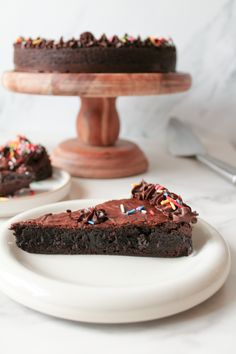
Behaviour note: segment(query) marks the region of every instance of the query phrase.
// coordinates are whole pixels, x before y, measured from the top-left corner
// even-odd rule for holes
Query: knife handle
[[[236,184],[236,167],[234,167],[224,162],[206,154],[204,155],[200,155],[200,154],[195,157],[199,160],[199,161],[206,165],[210,168],[218,173],[234,184]]]

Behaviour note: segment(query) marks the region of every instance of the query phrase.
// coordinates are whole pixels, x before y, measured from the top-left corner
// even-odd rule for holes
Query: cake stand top
[[[188,90],[191,85],[191,76],[186,73],[98,73],[46,73],[24,72],[7,71],[3,75],[2,81],[5,88],[12,91],[22,93],[48,95],[74,96],[95,97],[137,96],[154,95],[167,94],[181,92]]]

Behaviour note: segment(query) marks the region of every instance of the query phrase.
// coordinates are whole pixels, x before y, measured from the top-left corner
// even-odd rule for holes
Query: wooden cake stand
[[[79,96],[81,100],[81,107],[76,120],[77,138],[67,140],[59,144],[52,154],[53,164],[66,170],[75,176],[94,178],[111,178],[135,175],[146,171],[148,166],[146,157],[137,145],[127,140],[118,139],[120,122],[115,103],[117,96],[138,96],[167,94],[180,92],[188,90],[191,85],[191,78],[189,74],[183,73],[171,73],[167,74],[155,73],[118,74],[70,73],[30,73],[9,71],[3,74],[3,85],[9,90],[22,93],[48,95]]]

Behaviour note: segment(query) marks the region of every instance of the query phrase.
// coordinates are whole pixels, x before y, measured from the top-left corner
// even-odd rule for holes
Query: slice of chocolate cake
[[[181,197],[168,191],[165,187],[157,184],[150,184],[143,181],[132,189],[132,197],[128,199],[112,200],[88,209],[83,209],[75,211],[68,210],[58,214],[47,214],[35,219],[18,222],[11,226],[15,236],[17,245],[24,250],[32,253],[53,254],[98,254],[159,257],[177,257],[189,255],[192,251],[192,229],[191,224],[197,221],[197,213],[192,211],[190,207],[183,202]]]
[[[34,180],[38,181],[51,177],[52,173],[52,168],[50,160],[48,154],[46,150],[42,145],[38,144],[34,144],[29,140],[26,137],[18,135],[16,139],[9,142],[5,145],[0,148],[0,171],[12,171],[21,173],[27,171],[34,175]]]
[[[24,188],[29,188],[30,183],[34,180],[34,175],[31,173],[27,171],[23,172],[7,171],[0,171],[0,197],[11,196],[9,195],[14,195],[15,192],[20,190]]]

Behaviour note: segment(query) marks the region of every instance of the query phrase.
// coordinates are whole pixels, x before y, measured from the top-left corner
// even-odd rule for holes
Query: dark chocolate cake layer
[[[59,42],[38,38],[34,40],[20,37],[14,45],[14,58],[15,70],[19,71],[40,72],[46,72],[97,73],[139,73],[162,72],[160,73],[174,72],[176,65],[176,49],[172,42],[162,38],[149,37],[142,41],[140,37],[134,38],[127,35],[122,38],[114,36],[109,40],[104,34],[98,41],[91,33],[87,33],[82,34],[78,40],[74,39],[65,41],[62,38]]]
[[[59,49],[21,48],[15,48],[14,56],[15,70],[17,71],[38,72],[87,73],[146,73],[155,72],[166,73],[175,71],[176,61],[176,53],[174,49],[169,47],[157,48],[123,48],[119,49],[111,48],[98,48],[80,48],[76,49],[66,48]]]
[[[4,197],[7,196],[12,195],[17,191],[21,190],[23,188],[28,188],[30,184],[34,179],[34,175],[28,172],[28,171],[20,173],[19,172],[9,171],[0,171],[0,197]]]
[[[132,190],[133,197],[129,199],[115,200],[109,201],[92,208],[73,211],[68,210],[58,214],[48,214],[41,217],[16,223],[11,226],[15,236],[17,245],[24,250],[33,253],[56,254],[99,254],[158,257],[176,257],[189,255],[192,251],[192,231],[191,222],[196,222],[196,213],[192,211],[190,207],[183,203],[181,198],[160,186],[161,189],[157,189],[159,185],[148,184],[143,181]],[[167,199],[171,197],[171,205]]]

